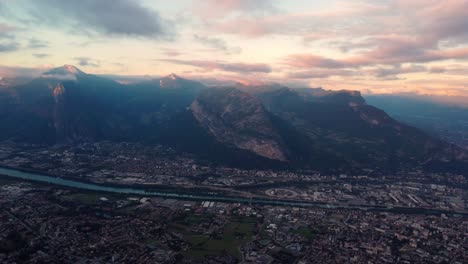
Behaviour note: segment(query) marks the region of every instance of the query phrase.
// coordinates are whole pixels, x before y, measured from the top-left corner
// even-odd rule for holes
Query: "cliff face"
[[[225,143],[241,149],[248,150],[260,156],[275,160],[286,161],[287,157],[286,152],[283,148],[281,136],[276,132],[268,113],[263,106],[257,99],[250,95],[241,91],[230,88],[219,88],[209,90],[201,94],[192,104],[190,108],[194,116],[200,124],[214,136],[217,141]]]
[[[65,114],[66,112],[65,108],[66,104],[66,92],[64,87],[62,83],[61,83],[57,85],[57,87],[53,90],[53,94],[55,103],[53,111],[53,123],[56,131],[56,135],[59,140],[63,140],[65,136],[66,116]]]

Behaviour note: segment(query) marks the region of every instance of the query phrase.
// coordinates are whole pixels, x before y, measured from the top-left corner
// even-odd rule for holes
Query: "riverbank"
[[[86,183],[58,177],[45,175],[13,169],[0,168],[0,176],[5,177],[19,179],[27,181],[45,183],[64,187],[84,190],[96,192],[124,194],[132,195],[160,197],[165,198],[186,200],[199,201],[208,201],[234,203],[242,203],[262,205],[269,205],[295,207],[313,207],[325,209],[345,209],[371,211],[376,211],[400,213],[411,214],[424,214],[437,215],[441,214],[467,216],[468,218],[468,213],[464,212],[456,212],[444,210],[423,208],[389,207],[365,205],[329,204],[315,202],[278,199],[267,199],[227,196],[216,194],[212,195],[208,194],[201,195],[190,193],[182,193],[160,192],[134,188],[124,187],[119,187],[90,183]]]

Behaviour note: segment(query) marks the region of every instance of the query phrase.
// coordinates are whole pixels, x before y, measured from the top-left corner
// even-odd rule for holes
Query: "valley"
[[[377,174],[370,171],[366,174],[354,175],[343,174],[333,175],[322,174],[316,171],[243,169],[210,164],[191,155],[182,156],[162,146],[151,147],[126,143],[117,144],[103,142],[73,146],[24,148],[16,149],[6,144],[0,145],[4,150],[0,165],[12,169],[10,176],[16,177],[17,170],[24,171],[25,176],[17,175],[21,179],[46,182],[74,188],[82,188],[102,192],[168,197],[173,199],[206,200],[260,204],[272,204],[288,206],[327,208],[342,208],[366,210],[438,213],[468,213],[466,195],[468,183],[466,178],[460,175],[439,173],[426,173],[422,169],[410,168],[397,174]],[[296,193],[290,197],[281,195],[281,189]],[[9,176],[7,168],[3,174]],[[44,179],[41,174],[50,176]]]

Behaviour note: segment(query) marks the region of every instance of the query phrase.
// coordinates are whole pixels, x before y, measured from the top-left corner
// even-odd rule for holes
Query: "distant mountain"
[[[188,107],[199,93],[199,92],[207,88],[199,82],[186,79],[173,74],[157,79],[150,80],[133,84],[134,85],[127,85],[132,91],[132,106],[138,108],[138,105],[147,105],[152,104],[155,108],[153,109],[158,109],[164,112],[170,112],[179,111]]]
[[[202,84],[198,82],[190,80],[185,79],[173,73],[169,75],[158,79],[159,83],[161,89],[166,89],[181,90],[185,92],[197,92],[205,88],[206,87]]]
[[[325,171],[348,171],[368,168],[386,171],[409,166],[427,165],[442,162],[444,166],[455,162],[461,164],[458,168],[464,168],[466,153],[459,148],[432,137],[415,128],[398,122],[379,109],[367,104],[358,91],[328,91],[321,89],[291,89],[280,85],[248,86],[240,85],[234,88],[208,88],[198,82],[185,79],[174,74],[157,79],[124,85],[107,78],[85,73],[73,66],[66,65],[47,72],[28,83],[0,90],[0,140],[10,139],[19,141],[48,143],[107,140],[116,141],[135,141],[170,145],[180,150],[198,154],[210,160],[229,163],[238,166],[263,167],[305,167]]]
[[[83,72],[74,66],[70,65],[64,65],[64,66],[52,69],[46,72],[42,75],[42,78],[52,79],[67,80],[76,80],[80,77],[83,77],[87,75]]]
[[[384,110],[397,120],[419,128],[433,135],[468,149],[468,107],[465,107],[437,101],[432,98],[410,95],[367,95],[366,100],[371,104]]]

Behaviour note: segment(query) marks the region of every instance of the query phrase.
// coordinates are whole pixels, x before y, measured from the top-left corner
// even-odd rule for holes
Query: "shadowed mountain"
[[[10,104],[8,110],[8,118],[4,119],[2,125],[4,129],[0,132],[2,137],[12,137],[23,140],[36,142],[41,141],[52,143],[68,137],[87,138],[91,139],[103,137],[103,133],[100,121],[111,107],[119,102],[121,86],[113,81],[84,73],[72,66],[67,65],[47,72],[28,83],[7,89],[10,96]]]
[[[142,136],[151,135],[153,130],[166,121],[174,114],[183,110],[190,105],[196,95],[195,90],[204,88],[201,84],[183,79],[169,77],[161,79],[170,79],[169,85],[162,88],[159,80],[152,81],[131,85],[122,85],[110,79],[85,73],[73,66],[67,65],[51,70],[26,84],[6,89],[0,94],[0,100],[4,101],[2,105],[2,129],[0,137],[35,142],[46,142],[51,143],[63,141],[88,140],[126,140],[133,141]]]
[[[387,169],[398,168],[404,165],[413,164],[429,163],[436,160],[455,160],[466,159],[466,153],[458,148],[428,135],[417,129],[398,122],[390,117],[383,111],[367,104],[358,92],[352,91],[341,91],[333,92],[314,89],[308,90],[303,89],[297,90],[283,88],[255,94],[271,113],[288,122],[298,130],[304,133],[321,149],[330,151],[354,165],[359,167],[363,167]]]

